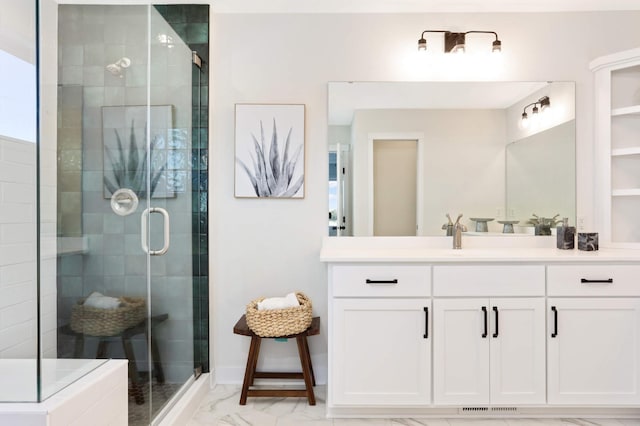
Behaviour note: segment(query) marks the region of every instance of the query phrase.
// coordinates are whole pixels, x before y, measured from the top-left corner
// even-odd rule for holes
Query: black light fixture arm
[[[468,34],[475,33],[488,34],[492,34],[495,36],[495,40],[498,41],[499,41],[497,32],[491,31],[481,31],[471,30],[473,31],[468,31],[464,33],[465,35]]]
[[[424,39],[426,33],[448,33],[451,31],[445,30],[424,30],[421,35],[421,39]]]
[[[425,38],[425,34],[428,33],[444,33],[445,35],[450,32],[446,30],[424,30],[421,35],[421,37],[418,42],[418,49],[421,50],[426,50],[427,48],[427,42]]]
[[[498,38],[498,34],[493,31],[485,31],[473,30],[465,32],[454,32],[446,30],[425,30],[421,33],[421,37],[418,41],[418,50],[427,50],[427,41],[425,37],[426,33],[440,33],[444,34],[445,44],[445,52],[464,51],[465,41],[466,35],[475,33],[486,34],[492,34],[496,37],[492,44],[492,52],[501,52],[501,42]]]
[[[446,30],[424,30],[421,35],[421,38],[424,39],[426,33],[452,33],[452,31]],[[481,31],[471,30],[473,31],[469,31],[462,33],[465,34],[477,33],[488,34],[492,34],[494,35],[496,40],[498,40],[498,36],[496,32],[492,31]]]

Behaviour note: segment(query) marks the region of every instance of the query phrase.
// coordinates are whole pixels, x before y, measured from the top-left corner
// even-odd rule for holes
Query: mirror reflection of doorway
[[[417,182],[418,140],[388,140],[373,140],[373,236],[417,236]]]
[[[329,236],[352,236],[351,216],[350,167],[351,169],[350,150],[350,145],[337,143],[329,146],[329,213],[328,217],[329,221]]]

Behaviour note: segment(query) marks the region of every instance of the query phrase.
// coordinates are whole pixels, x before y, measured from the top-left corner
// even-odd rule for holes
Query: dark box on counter
[[[575,227],[567,227],[563,226],[561,227],[557,227],[556,231],[557,239],[557,249],[575,249],[575,235],[576,231]]]
[[[578,249],[585,251],[594,251],[598,250],[598,233],[589,233],[579,232],[578,235]]]

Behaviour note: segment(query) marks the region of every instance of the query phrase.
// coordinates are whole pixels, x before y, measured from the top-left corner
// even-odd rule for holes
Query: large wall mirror
[[[447,213],[454,219],[461,212],[470,234],[489,235],[508,231],[512,223],[513,235],[535,235],[532,218],[566,218],[575,225],[575,82],[329,82],[328,87],[329,201],[329,236],[440,236],[446,234]]]

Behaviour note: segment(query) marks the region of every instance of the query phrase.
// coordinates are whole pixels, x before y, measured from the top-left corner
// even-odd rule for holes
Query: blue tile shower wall
[[[190,48],[203,59],[202,69],[193,66],[192,77],[193,86],[192,91],[193,106],[192,113],[192,202],[193,296],[194,328],[194,355],[201,365],[203,372],[209,372],[209,341],[208,244],[208,112],[209,86],[208,82],[209,46],[209,5],[157,5],[156,9]]]

